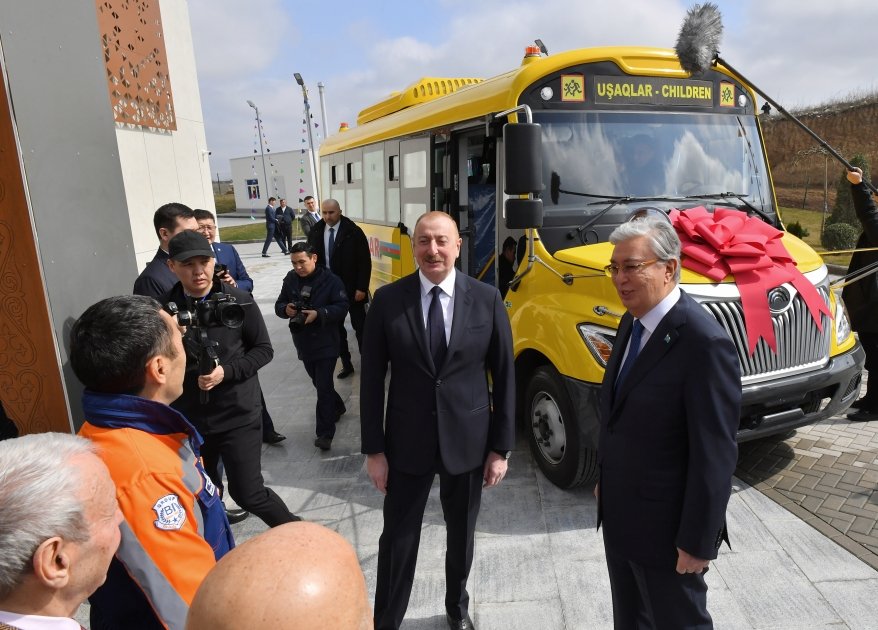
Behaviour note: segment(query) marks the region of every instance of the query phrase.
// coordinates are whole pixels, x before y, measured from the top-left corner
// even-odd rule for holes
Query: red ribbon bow
[[[682,211],[672,210],[669,216],[681,240],[684,267],[719,282],[729,275],[733,275],[740,291],[748,340],[748,350],[751,355],[761,337],[774,352],[778,351],[768,301],[768,291],[785,283],[791,283],[802,297],[818,329],[822,331],[821,312],[831,317],[828,305],[815,288],[796,267],[792,258],[782,243],[783,232],[739,210],[718,207],[711,214],[703,206]]]

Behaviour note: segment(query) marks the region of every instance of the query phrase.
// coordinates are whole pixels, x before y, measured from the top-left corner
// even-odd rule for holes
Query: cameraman
[[[275,311],[278,317],[290,319],[290,328],[298,356],[317,390],[315,447],[329,451],[335,431],[335,423],[345,411],[345,405],[334,388],[333,372],[339,353],[339,339],[338,324],[343,322],[348,310],[348,299],[342,280],[325,267],[317,265],[317,255],[312,246],[306,242],[296,242],[290,252],[293,269],[284,279],[281,292],[275,304]]]
[[[163,297],[163,303],[175,303],[180,312],[188,311],[193,321],[184,338],[187,356],[183,394],[173,405],[194,423],[204,438],[202,453],[206,471],[216,485],[222,487],[216,461],[221,455],[228,480],[228,492],[240,507],[255,514],[270,526],[301,520],[290,512],[279,496],[265,486],[261,471],[261,423],[257,371],[272,360],[273,351],[262,315],[249,294],[214,277],[214,253],[208,241],[198,232],[186,230],[169,241],[169,266],[180,281]],[[218,364],[208,374],[200,374],[199,365],[213,342]],[[244,321],[220,323],[222,306],[226,307],[224,315],[240,306]],[[208,400],[202,403],[202,392],[207,392]],[[229,309],[229,302],[238,302]]]

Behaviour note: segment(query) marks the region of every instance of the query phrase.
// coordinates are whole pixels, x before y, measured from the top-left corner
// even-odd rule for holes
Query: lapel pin
[[[670,342],[670,335],[668,334],[666,334],[665,338],[664,336],[664,341],[666,344]]]

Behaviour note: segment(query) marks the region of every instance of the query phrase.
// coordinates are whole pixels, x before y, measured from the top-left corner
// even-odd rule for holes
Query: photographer
[[[348,308],[348,298],[341,280],[324,266],[317,266],[317,255],[310,244],[298,241],[291,249],[291,261],[294,269],[284,279],[281,292],[275,304],[275,311],[278,317],[290,319],[290,328],[298,356],[317,390],[315,446],[323,450],[329,450],[335,431],[335,423],[346,410],[343,401],[334,388],[333,371],[339,352],[339,339],[338,324],[344,321]]]
[[[214,274],[214,254],[209,242],[198,232],[187,230],[172,238],[169,244],[169,266],[180,281],[162,298],[170,311],[172,302],[177,307],[177,322],[188,327],[184,338],[187,354],[183,394],[173,405],[193,422],[205,439],[202,451],[206,471],[216,485],[221,488],[221,478],[217,470],[217,460],[221,455],[228,480],[229,493],[239,506],[255,514],[271,527],[300,519],[291,513],[277,494],[265,487],[261,471],[261,423],[257,371],[272,360],[273,351],[262,315],[249,294],[217,279]],[[212,352],[217,359],[209,365]]]

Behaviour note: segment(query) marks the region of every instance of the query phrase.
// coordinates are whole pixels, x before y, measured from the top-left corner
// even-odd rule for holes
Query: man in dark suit
[[[726,332],[700,305],[677,287],[680,273],[680,241],[673,227],[665,219],[643,218],[620,225],[609,237],[615,247],[607,270],[627,311],[622,318],[601,391],[600,479],[594,491],[598,499],[598,527],[602,526],[611,586],[615,628],[713,628],[707,608],[704,574],[723,540],[728,543],[725,516],[737,455],[736,433],[739,422],[741,393],[740,366],[734,346]]]
[[[282,239],[286,247],[287,253],[292,248],[292,225],[295,217],[295,213],[293,209],[287,205],[286,199],[280,198],[280,206],[276,212],[278,219],[278,227],[281,233]]]
[[[446,214],[433,211],[422,216],[415,225],[413,243],[419,271],[377,291],[365,324],[361,389],[361,420],[362,452],[367,454],[367,471],[375,487],[384,494],[384,529],[379,541],[375,612],[375,629],[398,628],[405,614],[413,582],[424,509],[436,473],[440,475],[440,497],[448,533],[445,606],[450,629],[471,630],[466,583],[472,562],[475,524],[479,510],[482,484],[493,487],[503,478],[514,439],[514,372],[510,324],[497,289],[458,272],[454,266],[462,245],[455,222]],[[392,373],[385,416],[385,376],[390,363]],[[489,372],[493,383],[492,391],[488,386]]]
[[[300,220],[304,235],[307,237],[310,233],[312,227],[321,220],[320,213],[318,209],[317,201],[312,195],[306,195],[303,200],[305,205],[305,212]]]
[[[289,254],[283,240],[277,218],[277,212],[274,205],[276,201],[276,197],[270,197],[267,205],[265,209],[266,231],[266,238],[264,242],[262,253],[262,257],[269,257],[268,250],[272,240],[276,241],[285,256]]]
[[[371,269],[371,256],[366,236],[360,227],[346,217],[342,216],[340,205],[335,199],[327,199],[321,204],[322,220],[314,225],[308,236],[308,242],[317,254],[319,264],[327,267],[342,280],[349,299],[349,314],[359,348],[362,357],[362,339]],[[347,341],[347,334],[343,319],[339,324],[339,356],[342,362],[342,369],[337,376],[341,379],[351,376],[354,370]]]
[[[168,266],[168,243],[172,237],[184,230],[191,229],[197,229],[197,223],[192,209],[181,203],[172,202],[159,207],[154,214],[154,227],[160,242],[159,247],[154,257],[135,281],[133,288],[133,294],[157,298],[161,297],[177,282],[177,278],[170,270]]]

